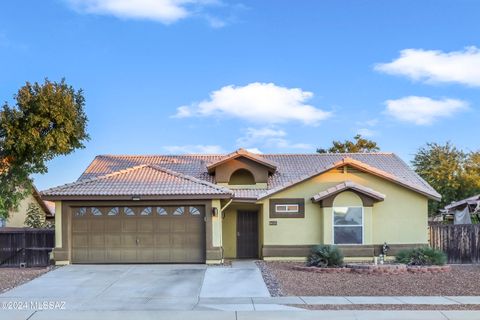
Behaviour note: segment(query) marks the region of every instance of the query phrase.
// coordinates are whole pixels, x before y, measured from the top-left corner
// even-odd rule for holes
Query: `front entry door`
[[[258,215],[256,211],[237,211],[237,258],[258,258]]]

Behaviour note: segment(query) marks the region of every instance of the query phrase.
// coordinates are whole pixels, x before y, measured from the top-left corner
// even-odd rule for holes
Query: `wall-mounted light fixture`
[[[132,199],[134,201],[139,201],[140,200],[140,196],[133,196]]]
[[[212,215],[213,217],[217,217],[218,215],[218,209],[217,207],[213,207],[212,210]]]

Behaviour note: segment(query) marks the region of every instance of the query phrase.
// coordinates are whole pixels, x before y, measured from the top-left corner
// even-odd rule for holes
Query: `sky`
[[[18,0],[0,2],[0,101],[14,104],[13,96],[25,82],[66,79],[67,83],[84,90],[90,138],[85,148],[50,161],[48,174],[34,176],[35,183],[40,190],[76,180],[97,154],[166,154],[230,152],[240,147],[263,153],[313,153],[319,147],[328,147],[332,140],[350,139],[357,133],[377,141],[382,151],[394,152],[408,162],[417,150],[428,142],[451,142],[466,151],[479,150],[480,98],[480,2],[473,0],[326,0],[318,1],[256,0]]]

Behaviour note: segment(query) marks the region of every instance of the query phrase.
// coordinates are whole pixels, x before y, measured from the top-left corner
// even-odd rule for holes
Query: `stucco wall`
[[[392,244],[410,244],[427,243],[427,209],[428,199],[422,195],[381,178],[365,173],[343,173],[332,171],[308,180],[271,196],[271,198],[305,198],[305,218],[281,218],[269,219],[268,213],[269,199],[261,201],[265,214],[263,218],[264,245],[308,245],[322,243],[332,243],[332,208],[321,208],[319,204],[312,203],[311,196],[326,189],[346,180],[351,180],[382,193],[386,195],[386,199],[382,202],[377,203],[371,208],[366,207],[364,212],[365,226],[365,244],[380,244],[384,242]],[[358,205],[360,200],[356,195],[350,192],[336,196],[335,205],[346,205],[351,201],[353,205]],[[270,220],[278,221],[276,226],[269,225]]]
[[[6,222],[6,227],[25,227],[24,220],[25,222],[26,214],[29,205],[32,203],[38,206],[42,217],[43,222],[45,218],[45,213],[43,209],[39,206],[37,200],[31,195],[29,195],[21,201],[16,211],[11,211],[9,214],[9,218]]]
[[[221,205],[220,200],[212,200],[212,209],[215,207],[218,213],[216,217],[212,216],[212,245],[215,247],[221,247],[222,245],[222,220],[220,210],[221,212]]]
[[[57,226],[55,229],[55,246],[58,248],[62,248],[62,202],[60,201],[56,201],[55,204],[55,226]]]

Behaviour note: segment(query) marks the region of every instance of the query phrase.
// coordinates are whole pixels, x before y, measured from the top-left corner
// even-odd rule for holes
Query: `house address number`
[[[269,221],[269,225],[274,226],[278,225],[277,224],[277,221],[275,220],[271,220],[273,221]]]

